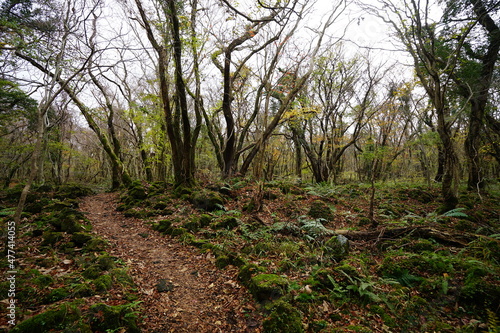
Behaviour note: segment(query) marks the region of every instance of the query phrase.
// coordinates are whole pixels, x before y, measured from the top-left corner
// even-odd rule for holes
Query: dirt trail
[[[85,213],[93,226],[93,231],[111,243],[110,254],[122,259],[130,268],[130,272],[139,290],[145,316],[142,327],[145,332],[261,332],[261,320],[249,293],[237,283],[237,270],[231,266],[223,270],[218,269],[213,265],[214,258],[210,253],[202,254],[198,249],[183,245],[176,240],[152,230],[143,220],[126,217],[115,210],[117,203],[117,194],[105,193],[83,198],[79,209]]]

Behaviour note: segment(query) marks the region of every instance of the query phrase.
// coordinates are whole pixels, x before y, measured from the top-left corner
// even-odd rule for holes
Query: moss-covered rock
[[[300,333],[304,332],[302,322],[301,313],[291,305],[289,303],[282,301],[276,301],[272,306],[270,315],[263,321],[263,332],[268,333]]]
[[[43,238],[41,245],[44,246],[53,246],[58,242],[63,239],[63,234],[60,232],[51,231],[47,231],[42,234],[42,240]]]
[[[70,292],[65,288],[59,288],[51,290],[44,298],[43,301],[46,304],[53,303],[62,300],[66,298],[70,295]]]
[[[72,291],[72,295],[75,297],[81,298],[82,297],[88,297],[94,295],[94,291],[92,289],[89,285],[85,283],[81,283],[73,287]]]
[[[103,271],[98,265],[94,264],[87,268],[82,272],[82,276],[86,278],[87,279],[92,279],[92,280],[97,278],[103,274]]]
[[[104,251],[108,244],[105,240],[98,238],[93,238],[85,245],[83,249],[88,252],[95,252]]]
[[[197,208],[207,211],[214,211],[223,209],[224,200],[220,194],[216,192],[207,190],[199,190],[201,191],[196,191],[191,194],[190,199],[191,203]]]
[[[153,209],[149,207],[135,207],[128,209],[123,212],[124,216],[129,217],[134,217],[140,219],[146,219],[146,218],[160,215],[162,212],[158,210]]]
[[[250,291],[258,301],[270,301],[275,300],[285,295],[288,290],[289,283],[287,279],[278,275],[274,274],[260,274],[251,278],[249,287]]]
[[[422,203],[427,204],[432,202],[435,200],[435,196],[431,193],[419,188],[413,188],[409,189],[403,189],[399,191],[400,196],[401,194],[401,199],[405,200],[404,196],[406,195],[409,198],[416,200]]]
[[[238,278],[243,284],[248,286],[250,284],[251,280],[252,277],[264,271],[264,268],[260,267],[257,265],[253,263],[249,263],[249,264],[242,265],[239,270],[238,277]]]
[[[332,259],[337,261],[341,261],[343,259],[348,255],[349,251],[349,241],[345,236],[341,235],[335,235],[329,239],[325,242],[323,247],[324,253]]]
[[[99,303],[90,307],[90,325],[93,331],[107,332],[112,331],[119,331],[119,330],[131,333],[140,332],[139,328],[137,326],[137,316],[134,312],[133,308],[127,305],[110,306],[103,303]]]
[[[75,242],[75,245],[80,247],[84,245],[92,239],[92,235],[89,234],[85,232],[77,232],[73,234],[72,233],[71,240],[74,244]]]
[[[27,204],[24,209],[24,211],[32,214],[36,214],[41,213],[45,206],[46,206],[50,203],[50,199],[48,198],[39,198],[39,199]]]
[[[215,264],[217,268],[221,269],[231,264],[231,260],[229,256],[225,255],[221,255],[216,258]]]
[[[157,231],[163,233],[170,233],[172,228],[172,224],[170,221],[166,220],[161,220],[156,224],[154,224],[152,228]]]
[[[82,224],[85,220],[84,215],[80,212],[72,208],[68,208],[66,207],[59,211],[53,212],[48,215],[44,216],[42,220],[48,223],[53,226],[55,230],[64,232],[72,234],[76,232],[80,232],[84,230]]]
[[[201,226],[198,220],[194,219],[194,220],[189,221],[183,224],[182,227],[192,232],[196,232],[195,233],[201,228]]]
[[[79,207],[79,202],[75,199],[67,199],[61,200],[55,199],[45,206],[44,205],[43,211],[46,212],[59,212],[64,209],[75,209]]]
[[[189,232],[184,228],[172,228],[168,234],[170,234],[172,236],[181,236],[186,233]]]
[[[106,255],[99,256],[95,261],[101,270],[105,271],[115,268],[116,264],[115,263],[116,258],[105,254]]]
[[[64,329],[70,326],[75,322],[80,319],[81,314],[77,305],[73,303],[63,304],[57,308],[49,310],[25,320],[14,327],[9,331],[12,333],[43,333],[51,331],[51,330]]]
[[[35,285],[40,288],[45,288],[49,286],[54,283],[54,279],[52,276],[48,275],[41,275],[32,280]]]
[[[178,198],[189,198],[193,191],[191,188],[180,186],[179,186],[175,188],[173,192],[173,195]]]
[[[127,195],[136,200],[142,200],[146,199],[148,195],[146,187],[142,185],[140,181],[134,181],[129,187],[127,190]]]
[[[226,217],[212,224],[211,228],[215,230],[222,229],[229,229],[227,230],[233,229],[238,226],[238,222],[237,218],[233,217]]]
[[[319,218],[324,219],[328,221],[333,221],[334,217],[333,213],[330,207],[324,202],[320,200],[316,200],[312,202],[312,203],[309,210],[308,215],[313,218],[317,219]]]
[[[245,264],[244,260],[235,253],[224,253],[216,256],[216,259],[215,264],[217,268],[221,269],[229,265],[233,265],[239,267]]]
[[[111,276],[106,274],[107,275],[102,275],[95,279],[93,283],[96,291],[100,292],[104,292],[110,289],[112,289],[111,288],[113,284]]]
[[[201,214],[199,218],[199,223],[202,228],[205,227],[209,226],[213,219],[212,216],[211,216],[207,214]]]
[[[93,194],[94,192],[91,188],[85,185],[73,183],[67,183],[69,184],[64,184],[58,187],[56,191],[55,197],[63,199],[70,198],[74,199],[80,197],[87,196]]]

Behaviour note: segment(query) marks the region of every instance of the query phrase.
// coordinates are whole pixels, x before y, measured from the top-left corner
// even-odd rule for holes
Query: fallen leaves
[[[101,194],[93,197],[87,197],[81,205],[83,211],[93,212],[87,215],[92,222],[95,232],[106,238],[114,239],[112,253],[126,263],[140,293],[142,305],[145,313],[143,327],[148,331],[177,332],[241,332],[246,331],[259,332],[261,319],[252,300],[236,280],[237,269],[231,268],[220,270],[214,267],[215,255],[209,251],[202,254],[196,249],[180,244],[177,240],[162,236],[158,233],[154,232],[141,220],[133,218],[124,218],[121,213],[114,211],[114,205],[105,204],[111,200],[103,200],[102,196],[117,197],[113,194]],[[148,233],[147,239],[138,235]],[[130,228],[124,229],[119,226],[124,224]]]

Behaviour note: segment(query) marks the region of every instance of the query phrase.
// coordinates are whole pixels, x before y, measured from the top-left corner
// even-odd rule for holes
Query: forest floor
[[[440,213],[439,187],[408,183],[377,184],[374,195],[373,221],[369,218],[372,189],[367,184],[319,185],[294,183],[290,181],[258,182],[236,179],[229,182],[208,183],[193,189],[172,189],[171,184],[138,182],[118,193],[95,193],[90,188],[77,184],[35,187],[28,199],[22,221],[11,238],[10,220],[23,185],[0,191],[1,232],[7,239],[5,251],[12,250],[0,262],[0,275],[15,277],[0,282],[0,322],[0,333],[89,332],[202,332],[328,333],[344,332],[500,332],[500,186],[494,185],[481,194],[461,191],[459,208]],[[15,326],[10,321],[11,301],[15,301]]]
[[[93,232],[108,241],[110,245],[109,254],[126,262],[130,274],[138,288],[139,296],[144,313],[141,326],[148,332],[260,332],[261,315],[256,311],[255,302],[246,289],[241,287],[237,281],[237,268],[222,270],[217,269],[214,264],[215,257],[212,253],[202,254],[195,248],[187,246],[169,237],[165,237],[154,231],[141,219],[126,216],[116,210],[119,196],[115,193],[103,193],[83,198],[80,205],[80,209],[90,221],[93,227]]]

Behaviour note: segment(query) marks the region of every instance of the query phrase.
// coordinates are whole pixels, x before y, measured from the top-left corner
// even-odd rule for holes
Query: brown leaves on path
[[[110,242],[110,255],[117,257],[124,261],[130,269],[129,273],[133,278],[139,292],[142,303],[142,329],[148,332],[260,332],[262,319],[250,294],[237,283],[237,269],[230,266],[221,271],[215,267],[213,256],[209,253],[204,254],[198,249],[182,244],[177,240],[152,230],[144,220],[124,217],[122,213],[116,211],[118,195],[114,193],[103,193],[97,195],[83,198],[80,207],[92,224],[93,232]]]

